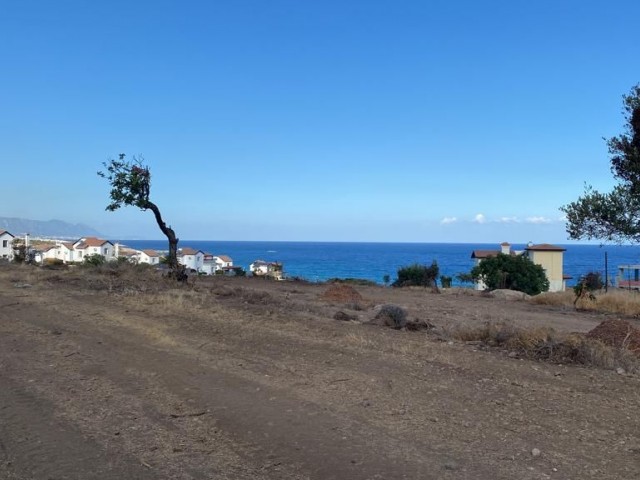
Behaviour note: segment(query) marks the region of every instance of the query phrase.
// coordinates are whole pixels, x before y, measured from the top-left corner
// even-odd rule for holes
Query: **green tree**
[[[157,225],[168,240],[169,248],[167,259],[167,264],[177,279],[184,280],[186,276],[184,269],[179,266],[177,260],[177,248],[179,240],[171,227],[166,225],[157,205],[150,200],[151,174],[143,159],[134,157],[132,161],[125,160],[125,154],[120,154],[118,160],[113,159],[103,163],[106,171],[99,171],[98,175],[108,181],[111,186],[110,201],[105,210],[114,211],[123,206],[135,206],[144,211],[149,210],[153,212]]]
[[[535,295],[540,293],[549,289],[549,282],[543,268],[539,265],[535,264],[527,257],[523,255],[508,255],[500,253],[494,256],[485,259],[472,269],[471,274],[476,281],[482,281],[490,290],[499,289],[508,289],[520,291],[531,295]]]
[[[439,267],[435,259],[430,266],[415,264],[403,267],[400,268],[397,273],[398,279],[391,285],[395,287],[416,286],[437,287],[437,280],[439,273]]]
[[[623,114],[626,121],[625,131],[621,135],[610,138],[607,142],[612,174],[618,183],[611,192],[603,193],[586,186],[584,194],[575,201],[561,207],[567,218],[567,232],[571,239],[597,239],[616,242],[630,241],[636,243],[640,242],[640,83],[632,88],[628,95],[623,95]]]

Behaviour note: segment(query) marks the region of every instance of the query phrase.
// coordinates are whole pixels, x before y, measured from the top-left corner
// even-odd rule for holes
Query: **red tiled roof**
[[[150,257],[159,257],[159,255],[157,251],[150,249],[146,249],[141,251]]]
[[[77,248],[79,249],[83,249],[89,247],[99,247],[105,244],[106,243],[112,243],[108,241],[94,237],[87,237],[83,239],[82,239],[75,243],[78,243]]]
[[[188,247],[186,247],[182,249],[181,250],[178,254],[178,256],[187,255],[195,255],[198,253],[205,253],[200,250],[196,250],[192,248]]]
[[[0,235],[2,235],[6,233],[7,234],[15,238],[15,236],[9,232],[5,230],[0,230]]]
[[[214,256],[225,262],[232,262],[232,260],[229,256],[223,255],[216,255]]]
[[[536,245],[527,246],[525,250],[532,251],[554,251],[561,252],[566,251],[566,249],[561,247],[549,244],[538,244]]]
[[[474,250],[471,255],[471,259],[472,258],[482,259],[498,255],[502,251],[498,250]]]

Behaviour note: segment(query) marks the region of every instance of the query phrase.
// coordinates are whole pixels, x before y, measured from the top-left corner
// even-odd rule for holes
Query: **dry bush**
[[[371,323],[384,325],[396,329],[400,329],[405,327],[407,323],[407,313],[403,308],[396,305],[386,304],[381,306],[379,311],[375,316]]]
[[[111,262],[98,266],[73,266],[64,271],[54,271],[47,274],[46,280],[51,283],[58,283],[63,282],[70,285],[84,287],[88,289],[118,294],[135,294],[161,291],[176,285],[174,281],[164,278],[160,272],[147,265],[137,265],[120,262]]]
[[[563,292],[546,292],[533,296],[529,298],[529,302],[540,305],[558,306],[562,306],[573,307],[573,304],[575,297],[572,291],[567,291]]]
[[[515,352],[517,356],[538,360],[542,360],[557,363],[570,363],[609,369],[621,367],[630,372],[640,371],[640,361],[626,345],[619,346],[607,345],[598,339],[575,333],[571,334],[560,334],[551,328],[545,327],[529,329],[518,328],[509,323],[498,323],[489,322],[479,327],[460,326],[449,333],[452,338],[468,342],[480,342],[491,347],[502,348]]]
[[[640,292],[620,289],[613,289],[606,293],[601,292],[595,293],[595,301],[585,298],[578,301],[576,305],[579,309],[599,312],[620,314],[628,316],[640,316]],[[529,301],[534,304],[556,306],[562,306],[572,308],[574,307],[575,296],[571,290],[566,292],[544,293],[530,298]]]
[[[604,294],[596,295],[597,302],[596,300],[595,310],[631,316],[640,316],[640,294],[636,291],[630,291],[621,289],[617,289]]]

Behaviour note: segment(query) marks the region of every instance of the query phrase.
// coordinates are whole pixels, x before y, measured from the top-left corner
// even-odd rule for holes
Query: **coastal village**
[[[23,237],[18,237],[5,230],[0,230],[0,259],[12,260],[15,254],[15,247],[14,242],[19,242],[34,262],[41,264],[68,264],[81,263],[93,256],[97,256],[107,262],[122,260],[135,264],[146,264],[157,267],[161,267],[164,253],[151,249],[137,250],[103,239],[95,237],[83,237],[73,241],[65,241],[46,239],[30,239],[28,234]],[[229,276],[246,275],[243,266],[234,265],[232,257],[222,254],[213,254],[189,247],[179,248],[177,258],[179,263],[191,272],[200,275],[225,275]],[[257,260],[249,265],[249,272],[254,276],[268,277],[278,280],[284,279],[282,263]]]
[[[146,264],[158,267],[162,266],[163,252],[148,249],[136,250],[111,241],[95,237],[85,237],[72,241],[29,239],[28,235],[18,237],[7,231],[0,230],[0,258],[11,259],[14,254],[13,242],[17,239],[28,248],[35,263],[46,264],[58,263],[71,264],[81,262],[93,255],[100,255],[107,261],[125,260],[135,264]],[[527,256],[534,264],[542,266],[549,281],[549,292],[561,292],[567,289],[567,281],[573,278],[563,272],[563,256],[566,248],[549,244],[529,244],[522,250],[514,250],[509,243],[503,242],[495,250],[473,250],[470,254],[475,266],[484,260],[498,254]],[[242,275],[246,273],[242,266],[235,265],[231,257],[224,254],[214,254],[189,247],[178,249],[178,262],[186,267],[190,272],[202,275],[224,275],[231,276]],[[248,271],[252,275],[281,280],[285,279],[282,263],[257,259],[249,265]],[[623,265],[618,267],[619,277],[616,284],[626,288],[640,286],[640,265],[633,272],[633,280],[628,279],[631,266]],[[482,281],[476,281],[473,286],[477,290],[487,289]]]

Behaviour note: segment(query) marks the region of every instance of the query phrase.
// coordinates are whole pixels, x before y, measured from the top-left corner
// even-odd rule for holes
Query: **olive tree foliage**
[[[420,286],[437,288],[437,280],[439,273],[439,267],[435,259],[430,266],[417,264],[417,263],[399,268],[397,272],[397,280],[391,285],[395,287]]]
[[[471,270],[471,276],[476,280],[480,280],[486,285],[489,290],[500,289],[507,289],[520,291],[530,295],[536,295],[549,289],[549,282],[542,266],[533,263],[529,258],[524,255],[508,255],[500,253],[495,256],[490,257],[483,260]]]
[[[640,243],[640,83],[632,88],[628,95],[623,95],[623,113],[626,123],[625,130],[621,135],[610,138],[607,142],[612,174],[619,182],[610,192],[604,193],[594,190],[591,186],[587,186],[583,195],[575,201],[561,207],[567,218],[567,232],[570,239],[597,239],[619,243],[626,242]]]
[[[167,263],[173,273],[181,280],[184,274],[177,261],[177,253],[178,239],[173,229],[166,224],[157,205],[150,200],[151,174],[142,157],[135,157],[130,161],[126,160],[126,154],[119,154],[118,159],[112,159],[103,163],[105,170],[97,172],[99,176],[106,179],[111,186],[110,201],[105,210],[114,211],[124,206],[133,206],[145,211],[150,209],[153,213],[158,226],[168,240],[169,248]]]

